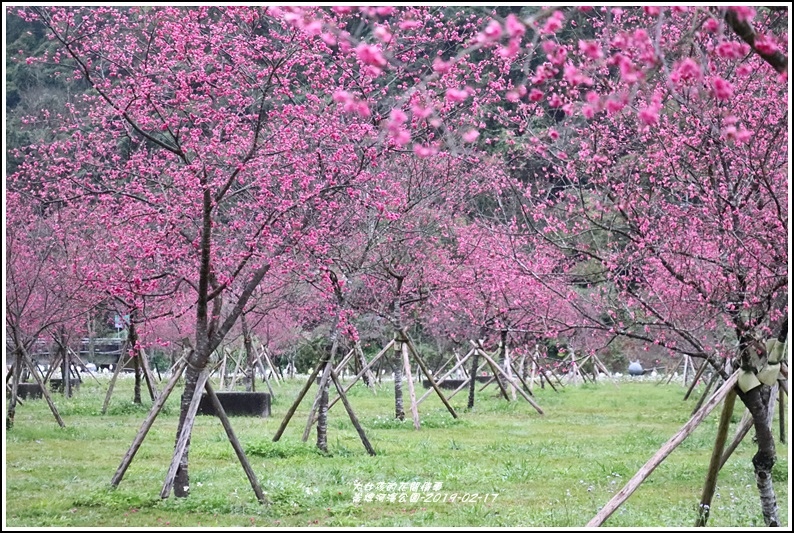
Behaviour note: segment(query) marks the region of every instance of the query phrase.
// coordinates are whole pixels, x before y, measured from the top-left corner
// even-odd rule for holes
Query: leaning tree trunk
[[[764,519],[766,527],[778,527],[780,524],[778,508],[772,480],[772,469],[776,461],[776,454],[774,438],[768,421],[767,404],[766,398],[770,392],[770,386],[758,386],[746,392],[739,391],[739,396],[752,415],[754,428],[756,433],[757,451],[752,460]]]

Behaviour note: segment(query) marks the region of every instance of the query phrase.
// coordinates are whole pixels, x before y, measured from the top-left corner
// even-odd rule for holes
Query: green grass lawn
[[[582,527],[688,419],[702,387],[685,403],[683,386],[652,381],[569,386],[559,391],[535,389],[536,400],[547,414],[540,416],[526,401],[508,402],[498,397],[494,384],[478,395],[476,409],[466,412],[464,391],[451,400],[460,417],[454,420],[434,395],[419,406],[423,429],[414,430],[405,389],[407,418],[403,423],[393,419],[393,388],[385,381],[375,393],[357,383],[348,396],[378,456],[367,455],[340,401],[329,413],[329,456],[321,455],[314,446],[315,431],[306,444],[300,441],[316,386],[311,389],[279,443],[271,440],[303,382],[296,380],[277,387],[270,418],[233,417],[231,422],[271,503],[262,507],[258,502],[217,418],[198,416],[190,449],[191,495],[185,499],[159,497],[174,446],[180,388],[170,398],[117,489],[110,489],[110,481],[152,404],[146,396],[143,407],[132,404],[132,381],[119,380],[107,415],[100,414],[108,378],[100,384],[89,378],[72,399],[54,396],[67,428],[59,428],[43,400],[30,400],[18,408],[15,427],[5,433],[5,525],[9,527],[86,527],[375,526]],[[694,522],[719,417],[719,408],[663,462],[604,526],[612,527],[691,527]],[[763,526],[751,462],[754,451],[751,432],[719,475],[709,527]],[[777,441],[778,459],[773,474],[782,524],[789,525],[789,447]],[[373,501],[355,501],[369,483]],[[412,482],[420,501],[409,501]],[[742,416],[738,402],[733,424]]]

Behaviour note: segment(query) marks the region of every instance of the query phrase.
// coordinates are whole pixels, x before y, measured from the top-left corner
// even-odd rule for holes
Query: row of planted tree
[[[209,359],[231,334],[281,335],[285,343],[300,330],[327,327],[330,362],[343,336],[355,341],[368,327],[390,328],[402,347],[406,328],[415,324],[438,338],[488,338],[509,331],[535,338],[565,339],[580,350],[595,352],[620,336],[706,361],[727,380],[739,371],[738,395],[753,415],[759,450],[753,461],[767,525],[779,522],[770,475],[776,456],[764,398],[780,375],[783,356],[770,358],[767,339],[787,339],[788,202],[787,8],[646,8],[214,7],[149,8],[24,8],[8,15],[49,40],[32,54],[8,52],[18,71],[48,72],[66,89],[59,107],[36,108],[19,123],[33,142],[10,153],[6,201],[6,332],[19,362],[33,342],[63,326],[77,332],[93,308],[110,305],[134,325],[133,353],[150,344],[185,345],[185,379],[173,469],[175,495],[187,496],[191,404],[205,386]],[[323,370],[323,387],[334,380]]]

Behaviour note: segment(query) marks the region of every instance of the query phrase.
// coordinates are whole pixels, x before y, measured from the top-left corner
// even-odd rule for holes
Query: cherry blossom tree
[[[188,413],[208,361],[271,270],[301,249],[318,251],[304,260],[313,270],[340,218],[355,213],[363,227],[389,226],[375,242],[371,232],[349,242],[352,249],[367,245],[363,286],[386,302],[396,329],[403,329],[402,310],[435,292],[461,262],[448,250],[459,225],[471,224],[452,191],[488,183],[491,157],[502,157],[512,179],[493,176],[497,197],[507,184],[514,192],[511,208],[498,205],[503,227],[492,224],[493,240],[511,246],[510,277],[536,294],[552,294],[577,312],[557,314],[557,331],[567,327],[633,337],[706,358],[714,364],[735,355],[745,377],[739,395],[753,414],[760,449],[754,461],[766,524],[779,523],[770,478],[775,452],[762,400],[769,388],[751,377],[769,373],[765,337],[785,338],[788,255],[782,244],[787,238],[787,12],[779,7],[512,7],[508,8],[372,7],[233,7],[223,8],[28,8],[20,16],[43,23],[59,46],[51,56],[26,59],[61,64],[60,76],[79,80],[91,90],[57,117],[60,127],[46,140],[15,155],[20,169],[9,178],[9,190],[66,206],[74,222],[96,217],[110,229],[105,279],[116,295],[156,310],[158,316],[196,314],[178,435],[190,436]],[[507,298],[505,280],[484,271],[487,293],[512,303],[496,305],[493,320],[515,321],[523,287]],[[178,440],[175,494],[188,495],[187,444]],[[414,204],[410,180],[431,170],[436,191]],[[405,164],[415,160],[390,156],[403,151],[427,164],[417,173]],[[166,307],[170,294],[190,294],[180,309]]]
[[[83,319],[98,303],[95,296],[81,280],[78,274],[82,250],[80,245],[70,239],[70,224],[57,208],[47,213],[48,223],[44,222],[35,210],[37,204],[28,202],[24,195],[16,192],[6,194],[5,269],[6,279],[5,312],[7,347],[14,354],[12,392],[7,411],[6,425],[9,429],[13,426],[17,402],[17,391],[22,371],[26,366],[39,385],[58,423],[64,425],[38,372],[38,368],[31,353],[37,343],[47,343],[47,336],[52,336],[60,344],[60,351],[67,348],[66,330],[80,332],[84,323]],[[64,368],[68,373],[68,356]]]
[[[63,65],[67,75],[82,79],[92,89],[62,122],[60,131],[71,133],[67,138],[31,148],[9,188],[35,188],[38,195],[66,201],[83,209],[75,215],[99,217],[118,233],[103,245],[113,248],[118,277],[115,290],[126,296],[142,295],[162,301],[179,290],[192,290],[195,321],[193,348],[188,360],[178,436],[206,364],[278,256],[302,240],[320,239],[323,215],[334,213],[347,190],[363,177],[364,162],[372,155],[360,139],[372,126],[352,119],[322,94],[330,94],[352,82],[322,54],[322,41],[268,18],[266,8],[194,9],[31,8],[22,15],[42,21],[61,45],[50,60]],[[187,445],[173,483],[176,496],[188,495]],[[244,287],[231,301],[224,301],[234,280]],[[131,280],[122,266],[137,266]]]

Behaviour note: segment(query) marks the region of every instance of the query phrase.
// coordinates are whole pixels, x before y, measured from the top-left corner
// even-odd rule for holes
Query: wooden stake
[[[461,359],[459,359],[457,364],[451,369],[439,378],[436,383],[439,385],[453,372],[458,368],[465,363],[468,358],[474,353],[472,349],[466,356]],[[424,393],[422,397],[418,401],[418,405],[431,394],[435,390],[432,388]]]
[[[510,401],[510,398],[506,389],[501,381],[498,377],[499,369],[498,363],[497,365],[490,356],[488,356],[482,346],[482,342],[478,342],[475,346],[477,348],[479,355],[485,358],[489,365],[492,370],[493,376],[499,386],[499,387],[504,398],[508,401]],[[475,342],[469,341],[473,344]]]
[[[693,380],[688,389],[683,399],[685,401],[687,400],[697,384],[698,381],[701,377],[705,370],[708,365],[708,361],[705,359],[698,369]]]
[[[353,381],[344,388],[344,391],[347,393],[353,386],[364,374],[367,371],[384,355],[393,344],[395,340],[391,340],[361,371],[354,377]],[[335,399],[329,403],[329,410],[339,401],[341,397],[337,395]]]
[[[481,392],[496,380],[496,378],[494,374],[493,376],[491,376],[489,380],[484,383],[483,386],[478,389],[478,392]],[[489,364],[487,361],[483,364]]]
[[[312,428],[317,419],[316,413],[319,406],[325,385],[330,378],[330,372],[333,368],[332,363],[329,359],[324,365],[323,372],[320,380],[319,387],[308,416],[307,421],[302,438],[303,443],[307,441]]]
[[[149,362],[144,350],[141,348],[138,355],[141,359],[140,360],[143,369],[144,377],[151,400],[155,401],[158,393],[157,392],[153,376],[151,373]]]
[[[261,346],[262,353],[271,371],[271,375],[275,378],[276,384],[280,384],[279,378],[275,369],[275,366],[270,357],[268,351],[264,345]],[[264,375],[264,368],[263,373]]]
[[[274,443],[278,441],[282,435],[301,401],[302,401],[325,362],[324,358],[317,365],[302,389],[285,416],[285,417],[275,435],[273,439]]]
[[[82,366],[86,368],[86,370],[93,379],[99,384],[101,384],[97,378],[91,370],[87,368],[87,367],[83,361],[79,356],[78,354],[73,351],[69,348],[66,349],[69,349],[73,357],[77,359],[77,360]]]
[[[717,478],[720,468],[721,457],[725,446],[732,413],[733,413],[735,401],[737,394],[733,387],[726,396],[724,401],[714,446],[699,507],[699,513],[695,525],[697,527],[702,527],[706,526],[709,516],[713,497],[716,487]]]
[[[420,425],[418,409],[413,379],[408,354],[408,349],[407,342],[401,342],[401,351],[403,364],[408,386],[411,405],[410,407],[412,414],[414,426],[416,430],[420,430]]]
[[[470,383],[476,375],[475,372],[475,376],[471,376],[467,379],[454,391],[447,398],[447,400],[451,400],[456,394],[465,388],[470,385]],[[488,362],[484,362],[476,370],[478,373]]]
[[[153,405],[122,461],[111,481],[111,486],[116,487],[120,482],[152,425],[155,419],[164,405],[168,397],[175,387],[188,361],[188,357],[183,358],[174,365],[172,376],[166,386]]]
[[[519,371],[514,367],[513,367],[511,363],[511,367],[514,373],[514,376],[518,378],[522,384],[526,392],[531,396],[533,396],[531,389],[526,382]]]
[[[513,401],[516,401],[516,387],[514,383],[513,374],[513,369],[510,358],[508,347],[505,343],[502,348],[504,351],[504,360],[506,375],[509,381],[511,389],[511,397]]]
[[[51,397],[45,386],[45,385],[38,373],[38,366],[32,362],[28,356],[27,351],[23,348],[17,353],[21,353],[24,362],[28,367],[32,375],[41,389],[44,397],[51,411],[60,427],[65,427],[65,424],[53,402]]]
[[[519,387],[515,386],[516,389],[525,399],[531,405],[537,410],[539,414],[543,415],[544,413],[538,404]],[[492,368],[494,368],[499,372],[509,381],[510,381],[508,377],[500,367],[491,359],[489,355],[482,350],[480,350],[480,354],[490,363]],[[514,386],[516,384],[512,383]]]
[[[534,383],[536,375],[537,365],[535,361],[533,359],[531,367],[530,380],[530,392]]]
[[[331,369],[331,377],[350,419],[356,430],[365,448],[369,455],[375,456],[376,454],[356,416],[348,400],[345,392],[341,385],[335,372]]]
[[[234,369],[232,378],[228,388],[228,390],[233,391],[240,374],[240,368],[244,359],[248,356],[244,356],[240,353],[237,359],[231,356],[231,351],[229,356],[234,362]],[[225,375],[225,366],[224,368],[224,377]],[[224,356],[224,360],[227,358]],[[254,379],[252,375],[252,381]]]
[[[208,379],[204,386],[211,401],[216,414],[220,420],[231,444],[255,493],[257,498],[260,503],[265,504],[269,503],[266,498],[253,470],[248,460],[240,443],[234,433],[229,420],[223,408],[221,403],[211,385]]]
[[[209,378],[209,374],[206,369],[201,371],[197,379],[196,387],[194,391],[178,438],[173,456],[160,495],[162,499],[168,498],[171,492],[177,471],[186,449],[191,435],[195,417],[197,413],[203,390]]]
[[[718,372],[714,371],[702,395],[696,404],[692,412],[693,415],[702,405],[708,395],[709,392],[712,387],[717,381],[720,377]]]
[[[786,432],[785,401],[784,395],[785,393],[782,387],[780,387],[778,392],[779,396],[778,402],[779,408],[779,434],[780,442],[784,444],[786,443]]]
[[[376,394],[375,383],[375,377],[372,372],[371,368],[371,364],[368,363],[365,356],[364,357],[363,349],[359,340],[355,342],[354,348],[356,351],[356,357],[358,360],[362,370],[366,370],[363,375],[365,383]]]
[[[687,380],[688,368],[689,360],[689,356],[685,354],[683,358],[684,358],[683,382],[683,383],[686,387]]]
[[[454,409],[449,403],[424,363],[424,361],[416,349],[411,339],[403,332],[404,336],[407,340],[408,347],[413,354],[421,370],[425,375],[429,381],[433,389],[438,395],[450,413],[454,418],[458,418],[457,414]],[[411,401],[415,401],[415,396],[413,396]]]
[[[587,523],[587,527],[598,527],[617,510],[665,458],[692,433],[713,409],[731,392],[737,381],[739,373],[734,372],[696,414],[672,437],[658,451],[601,510]]]
[[[122,346],[122,353],[120,354],[119,361],[115,366],[113,375],[109,384],[108,388],[101,412],[102,416],[106,414],[109,403],[117,378],[120,373],[123,366],[125,366],[130,359],[129,357],[125,358],[124,355],[126,342]]]
[[[334,372],[339,376],[352,358],[354,354],[354,350],[355,349],[351,348],[348,353],[344,356],[338,365],[334,368]]]
[[[734,437],[723,453],[720,462],[720,469],[722,469],[727,461],[738,446],[743,440],[753,425],[753,420],[750,412],[746,409],[740,422],[737,427]]]

